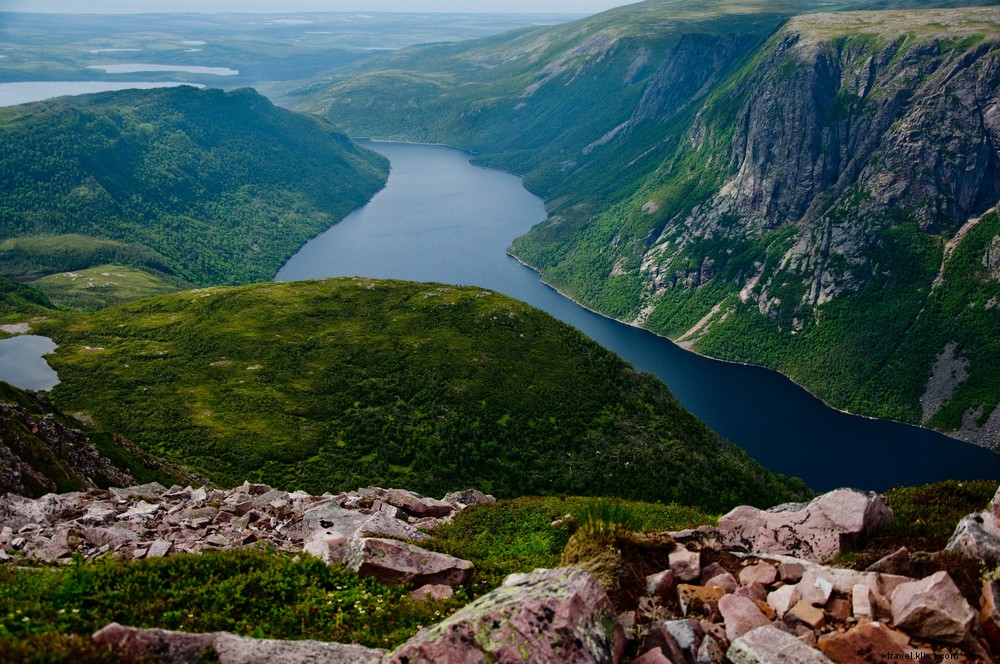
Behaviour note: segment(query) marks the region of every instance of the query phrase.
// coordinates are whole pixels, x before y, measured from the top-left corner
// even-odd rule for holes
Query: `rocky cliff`
[[[592,305],[665,334],[708,354],[776,367],[839,408],[930,425],[987,446],[996,445],[999,422],[990,420],[1000,392],[986,373],[996,357],[993,313],[996,301],[993,252],[996,219],[988,213],[1000,199],[997,43],[1000,39],[1000,10],[976,9],[817,14],[792,18],[728,77],[725,67],[683,68],[710,90],[700,99],[691,92],[691,120],[679,135],[651,108],[671,106],[666,85],[651,81],[631,121],[630,133],[600,149],[634,151],[636,136],[675,146],[640,180],[627,200],[585,221],[561,212],[514,245],[514,252],[539,267],[550,281]],[[661,70],[667,81],[680,61],[668,61]],[[712,50],[718,63],[726,61],[725,48]]]

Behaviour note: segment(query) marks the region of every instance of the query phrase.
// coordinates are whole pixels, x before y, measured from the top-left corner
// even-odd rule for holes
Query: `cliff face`
[[[973,38],[921,39],[904,34],[858,33],[869,24],[852,25],[841,16],[818,15],[794,19],[770,44],[759,64],[737,81],[730,94],[717,96],[702,112],[691,133],[695,148],[709,151],[716,145],[731,144],[714,158],[726,158],[731,175],[704,205],[666,228],[655,243],[657,251],[720,235],[756,238],[784,225],[795,228],[794,244],[783,254],[776,272],[743,275],[751,285],[749,293],[766,315],[774,306],[817,306],[845,291],[855,291],[874,280],[871,249],[888,227],[914,220],[923,232],[951,238],[966,220],[992,207],[1000,194],[1000,174],[996,169],[1000,132],[998,60],[994,43]],[[775,303],[773,284],[790,273],[807,287],[797,302]],[[879,14],[872,27],[878,31],[889,18]],[[832,27],[838,34],[824,36],[821,31]],[[669,259],[656,267],[670,269]]]

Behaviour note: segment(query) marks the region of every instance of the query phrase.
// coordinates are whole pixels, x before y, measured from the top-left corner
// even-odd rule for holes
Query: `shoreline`
[[[805,386],[797,382],[787,374],[777,369],[761,365],[711,356],[679,343],[669,337],[632,322],[620,320],[583,304],[555,286],[546,281],[541,271],[514,254],[508,249],[505,253],[522,265],[537,274],[541,283],[583,309],[607,319],[651,334],[672,344],[681,350],[711,361],[760,369],[778,374],[808,394],[830,410],[846,415],[872,421],[883,421],[936,433],[966,444],[1000,454],[996,448],[959,437],[952,432],[945,432],[918,424],[885,417],[872,416],[853,412],[834,406]]]

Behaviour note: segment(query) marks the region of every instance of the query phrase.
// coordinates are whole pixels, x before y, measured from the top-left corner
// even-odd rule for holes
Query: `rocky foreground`
[[[970,662],[995,660],[1000,653],[1000,581],[986,581],[978,601],[970,601],[945,570],[920,579],[907,576],[905,549],[861,571],[824,564],[891,521],[892,513],[881,496],[842,488],[806,504],[780,506],[767,511],[741,506],[720,519],[719,524],[659,537],[664,569],[647,576],[638,594],[626,602],[618,591],[609,595],[593,573],[573,566],[512,575],[503,584],[438,624],[424,629],[393,652],[346,644],[263,640],[223,633],[194,634],[109,625],[93,635],[96,641],[166,662],[198,662],[210,650],[223,662],[639,662],[643,664],[876,662],[935,657]],[[412,584],[415,597],[447,595],[471,576],[473,563],[419,548],[424,532],[469,506],[494,501],[478,491],[458,492],[437,501],[405,490],[371,488],[336,495],[312,496],[248,483],[231,490],[150,485],[28,498],[12,495],[0,497],[0,559],[11,563],[27,559],[50,562],[107,555],[135,559],[247,546],[269,546],[277,550],[310,554],[389,583]],[[1000,563],[1000,491],[987,511],[964,518],[948,547],[995,565]]]

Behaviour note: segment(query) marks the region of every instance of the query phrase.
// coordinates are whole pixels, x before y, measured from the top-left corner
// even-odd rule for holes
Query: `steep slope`
[[[160,296],[38,328],[60,344],[49,360],[61,378],[52,395],[61,408],[90,415],[104,428],[121,432],[150,452],[185,463],[225,486],[249,479],[322,493],[371,484],[407,486],[428,494],[474,486],[501,496],[569,492],[687,502],[716,510],[744,501],[770,504],[803,493],[803,485],[768,473],[733,445],[724,442],[676,402],[660,381],[634,370],[576,330],[527,305],[489,291],[425,284],[340,279],[211,289]]]
[[[965,234],[1000,197],[1000,176],[996,168],[1000,138],[998,56],[1000,12],[995,9],[810,15],[791,20],[732,80],[709,96],[679,149],[630,199],[567,242],[560,259],[548,262],[555,234],[544,226],[515,246],[515,251],[541,267],[550,280],[589,301],[714,355],[778,367],[838,407],[937,426],[988,445],[999,443],[995,422],[981,432],[1000,396],[992,376],[997,340],[991,319],[995,293],[990,248],[993,214],[977,232]],[[956,262],[971,251],[979,253],[979,261]]]
[[[388,166],[382,157],[358,147],[324,121],[278,108],[252,90],[223,91],[180,87],[87,95],[0,109],[0,257],[0,273],[10,276],[40,275],[108,265],[129,265],[150,271],[172,290],[191,284],[230,284],[269,279],[301,244],[368,200],[383,185]]]
[[[42,396],[20,390],[0,381],[0,492],[37,497],[47,493],[84,490],[96,487],[131,486],[141,481],[152,481],[189,483],[196,480],[178,467],[154,459],[121,437],[99,432],[84,432],[81,424],[65,416]]]

